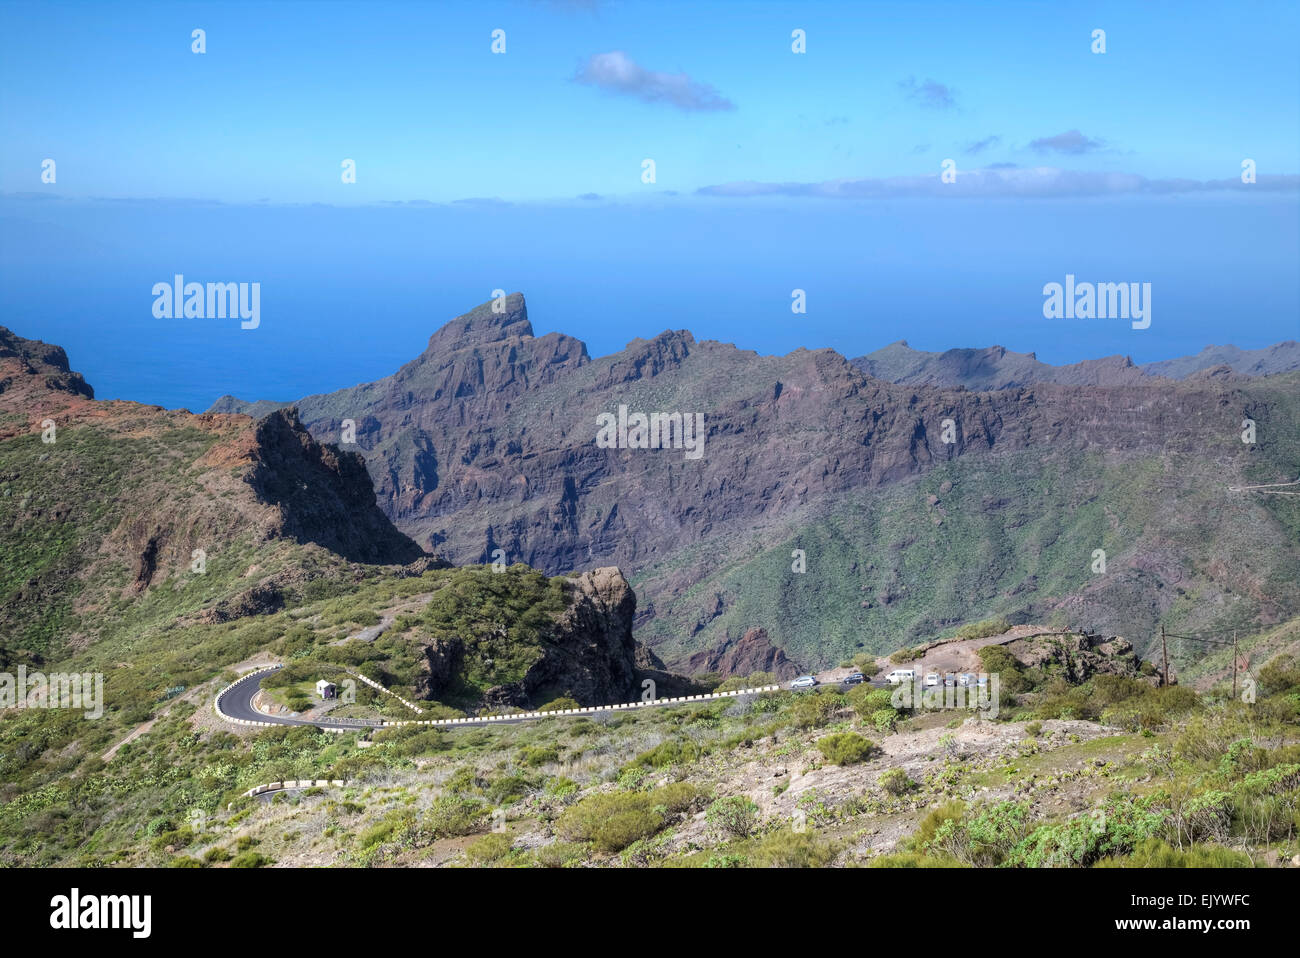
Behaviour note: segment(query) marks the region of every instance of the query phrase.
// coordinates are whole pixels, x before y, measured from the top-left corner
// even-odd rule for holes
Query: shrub
[[[760,672],[745,676],[733,676],[728,678],[716,687],[713,691],[724,692],[778,684],[778,680],[772,673],[764,672]]]
[[[1246,854],[1216,845],[1194,845],[1185,849],[1178,849],[1157,838],[1149,838],[1140,843],[1129,856],[1109,856],[1098,861],[1094,867],[1103,868],[1131,867],[1136,868],[1246,868],[1253,867],[1251,860]]]
[[[948,818],[939,824],[924,850],[931,852],[937,851],[963,862],[979,867],[998,866],[1027,833],[1029,820],[1029,805],[1022,802],[1006,801],[969,809],[960,818]]]
[[[706,817],[707,822],[730,837],[743,838],[750,836],[757,829],[759,817],[759,807],[751,800],[743,796],[731,796],[716,800],[709,808]]]
[[[559,761],[559,753],[558,748],[551,746],[525,746],[518,754],[518,763],[531,767],[536,767],[546,764],[554,763]]]
[[[842,766],[856,764],[864,760],[876,748],[873,742],[854,732],[844,732],[826,736],[818,740],[817,746],[827,760],[833,764]]]
[[[570,709],[576,709],[582,707],[577,700],[569,696],[561,696],[539,707],[536,711],[545,712],[558,711]]]
[[[791,723],[796,727],[803,729],[820,727],[826,724],[839,706],[839,695],[816,692],[816,693],[800,695],[790,708]]]
[[[862,718],[871,718],[879,709],[892,709],[892,700],[893,690],[889,688],[875,688],[865,685],[859,685],[850,691],[846,697],[847,702]]]
[[[749,863],[747,858],[741,855],[729,854],[712,854],[705,861],[702,867],[707,868],[742,868],[747,867]]]
[[[869,862],[868,867],[873,868],[950,868],[967,867],[954,859],[936,857],[914,852],[897,852],[876,857]]]
[[[965,803],[959,800],[951,800],[942,804],[928,813],[920,822],[916,831],[908,842],[913,849],[924,849],[932,842],[939,828],[949,821],[958,821],[962,818],[966,808]]]
[[[1172,812],[1166,807],[1167,797],[1162,792],[1145,796],[1117,795],[1107,800],[1100,810],[1086,816],[1079,816],[1062,823],[1041,826],[1022,839],[1008,857],[1007,864],[1032,867],[1082,865],[1090,865],[1102,856],[1128,853],[1144,841],[1157,835],[1164,830]]]
[[[654,835],[667,824],[671,816],[689,808],[698,797],[698,789],[686,783],[675,783],[649,792],[621,792],[590,795],[566,809],[557,821],[557,831],[567,839],[593,843],[599,850],[616,853],[636,841]]]
[[[664,768],[677,764],[686,764],[698,760],[701,753],[700,746],[692,740],[688,739],[684,741],[670,740],[664,741],[652,749],[642,753],[632,760],[627,767]]]
[[[550,780],[546,784],[544,788],[544,792],[549,795],[558,798],[563,798],[576,793],[579,789],[578,783],[567,777],[561,776]]]
[[[512,838],[507,834],[494,832],[483,836],[466,847],[466,855],[470,862],[479,865],[495,865],[510,857],[512,852]]]
[[[534,783],[528,778],[520,774],[513,774],[496,779],[491,782],[485,791],[485,795],[489,802],[496,805],[508,805],[526,796],[534,788]]]
[[[894,708],[884,708],[873,712],[871,716],[871,720],[877,731],[886,734],[891,734],[895,731],[899,717],[899,713]]]
[[[852,666],[868,675],[868,677],[877,670],[876,661],[876,656],[870,653],[865,652],[854,655],[851,660]]]
[[[964,625],[956,631],[955,638],[963,640],[976,639],[1003,634],[1011,628],[1010,624],[1005,617],[995,617]]]
[[[917,783],[913,781],[901,767],[896,767],[888,770],[879,777],[878,784],[888,793],[895,796],[900,796],[917,787]]]
[[[1261,668],[1258,673],[1258,683],[1260,691],[1266,695],[1282,694],[1300,686],[1300,658],[1289,654],[1282,654],[1277,656]]]
[[[832,843],[819,837],[812,831],[798,832],[791,830],[781,830],[766,836],[750,855],[751,862],[758,867],[803,868],[828,866],[835,858],[836,848]]]
[[[422,825],[434,839],[467,835],[480,830],[488,814],[486,807],[481,803],[472,799],[453,795],[445,795],[434,800],[425,814]]]
[[[548,845],[542,846],[534,850],[532,854],[534,860],[540,867],[557,868],[563,867],[583,861],[588,851],[587,844],[560,841],[556,841]]]
[[[236,868],[258,868],[272,863],[270,859],[255,851],[248,851],[240,854],[231,861],[229,867]]]

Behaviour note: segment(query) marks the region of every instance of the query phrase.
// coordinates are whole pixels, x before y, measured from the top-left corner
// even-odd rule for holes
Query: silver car
[[[792,680],[789,686],[790,689],[802,689],[815,687],[819,684],[817,679],[811,675],[805,675]]]

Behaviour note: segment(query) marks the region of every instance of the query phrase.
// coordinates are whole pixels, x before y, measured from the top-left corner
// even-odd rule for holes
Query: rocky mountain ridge
[[[1166,498],[1171,482],[1203,496],[1245,469],[1280,478],[1300,462],[1285,436],[1292,424],[1287,377],[1202,376],[1182,383],[1147,375],[1123,358],[1110,363],[1123,381],[1103,388],[1100,367],[1079,372],[1084,384],[1035,383],[993,391],[887,382],[825,348],[767,357],[671,329],[594,360],[580,341],[555,333],[535,338],[521,294],[481,306],[436,330],[423,354],[386,379],[297,401],[302,421],[318,439],[335,442],[350,419],[385,513],[421,546],[463,564],[503,557],[555,574],[611,563],[625,570],[643,598],[638,624],[671,662],[763,628],[792,659],[812,668],[814,643],[828,643],[827,656],[909,640],[993,612],[1095,616],[1091,624],[1140,635],[1174,608],[1177,589],[1215,577],[1214,594],[1253,594],[1257,613],[1284,617],[1288,609],[1262,610],[1278,598],[1262,583],[1275,573],[1253,566],[1291,565],[1297,545],[1272,503],[1241,503],[1266,547],[1247,556],[1226,526],[1168,545],[1187,525],[1173,514],[1161,515],[1159,532],[1135,511],[1143,497]],[[920,520],[938,534],[873,531],[840,517],[828,535],[848,538],[852,554],[831,573],[835,594],[793,616],[789,554],[810,527],[873,501],[913,509],[910,489],[933,473],[958,489],[934,504],[922,500]],[[602,448],[596,423],[619,412],[704,414],[703,458],[688,460],[679,449]],[[1122,504],[1126,519],[1111,516],[1112,549],[1136,578],[1089,579],[1087,563],[1037,555],[1051,540],[1102,538],[1101,514]],[[927,565],[955,585],[976,559],[964,552],[981,539],[1000,557],[968,597],[948,593],[945,612],[923,611],[916,572]],[[1039,491],[1084,474],[1095,477],[1091,495],[1084,483],[1045,512]],[[1278,442],[1248,449],[1237,435],[1248,416]],[[1218,537],[1230,561],[1211,562],[1209,541]],[[1124,490],[1097,495],[1111,476],[1123,475]],[[867,594],[845,604],[850,579]],[[739,575],[739,565],[761,563],[762,574]],[[213,409],[246,408],[229,398]]]
[[[1148,383],[1148,377],[1183,380],[1206,375],[1256,377],[1300,370],[1300,342],[1287,341],[1257,350],[1243,350],[1233,346],[1208,346],[1196,355],[1137,365],[1130,357],[1119,355],[1055,366],[1039,361],[1035,353],[1018,353],[997,345],[982,349],[964,348],[933,352],[912,349],[904,339],[852,360],[853,365],[869,375],[899,384],[958,387],[979,391],[1004,390],[1040,384],[1112,386]]]

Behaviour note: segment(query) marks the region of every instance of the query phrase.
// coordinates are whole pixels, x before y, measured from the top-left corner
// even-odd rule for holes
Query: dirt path
[[[886,657],[877,660],[880,676],[897,668],[915,670],[919,676],[932,672],[937,674],[971,672],[981,672],[981,663],[977,654],[979,649],[992,645],[1002,645],[1034,635],[1055,632],[1045,626],[1033,624],[1017,625],[1001,634],[976,639],[955,640],[933,647],[919,658],[896,666]]]
[[[148,720],[129,733],[126,737],[106,751],[101,757],[103,762],[107,763],[111,761],[122,747],[150,731],[157,721],[157,718]]]

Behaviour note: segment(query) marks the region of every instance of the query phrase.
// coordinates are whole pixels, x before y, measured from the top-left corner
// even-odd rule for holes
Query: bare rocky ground
[[[914,669],[919,676],[929,672],[940,673],[981,672],[981,664],[977,654],[978,650],[990,645],[1005,645],[1032,635],[1047,633],[1052,631],[1049,627],[1036,624],[1021,624],[1013,627],[1004,633],[975,639],[951,640],[935,644],[919,658],[899,665],[893,664],[886,655],[877,659],[878,674],[883,675],[895,669]]]
[[[864,763],[842,767],[827,764],[814,743],[829,732],[859,726],[846,711],[827,727],[802,731],[787,729],[728,751],[714,751],[696,762],[655,771],[646,782],[659,787],[678,780],[697,784],[713,798],[743,794],[759,806],[764,824],[776,829],[799,821],[842,846],[835,864],[859,864],[896,848],[931,808],[952,797],[977,802],[1019,798],[1030,802],[1036,816],[1063,816],[1087,810],[1114,789],[1141,789],[1149,778],[1135,758],[1158,741],[1085,721],[997,722],[939,712],[910,721],[903,730],[877,739],[881,750]],[[358,858],[357,836],[396,810],[422,810],[444,792],[443,783],[466,764],[484,773],[500,773],[511,746],[452,761],[440,756],[420,760],[416,769],[388,773],[383,780],[287,796],[252,808],[232,832],[257,838],[259,850],[281,866],[375,864],[435,867],[469,864],[464,849],[481,835],[440,839],[416,848],[392,848],[371,863]],[[632,728],[582,751],[577,760],[550,764],[534,771],[544,777],[567,776],[578,782],[582,791],[562,801],[536,792],[503,810],[514,848],[528,851],[558,841],[552,822],[567,803],[595,792],[615,790],[617,770],[633,755],[669,738],[654,728]],[[587,864],[647,864],[720,848],[724,841],[699,810],[657,837],[653,862],[592,854]],[[879,785],[882,773],[900,767],[917,786],[910,793],[893,797]],[[555,720],[557,737],[565,735],[565,720]]]

